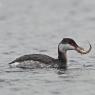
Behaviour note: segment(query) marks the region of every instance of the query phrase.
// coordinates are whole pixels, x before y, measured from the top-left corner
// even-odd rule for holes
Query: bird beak
[[[77,52],[82,54],[86,54],[90,52],[92,48],[91,44],[89,42],[89,46],[90,46],[88,50],[86,50],[83,48],[79,46],[76,48],[76,50]]]

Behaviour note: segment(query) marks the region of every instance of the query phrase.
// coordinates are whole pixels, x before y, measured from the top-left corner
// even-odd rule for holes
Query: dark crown
[[[73,46],[78,47],[78,46],[74,40],[70,38],[62,38],[64,39],[60,42],[63,44],[69,44]]]

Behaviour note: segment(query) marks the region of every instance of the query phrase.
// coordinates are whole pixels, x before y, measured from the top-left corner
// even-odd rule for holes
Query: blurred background
[[[95,72],[95,19],[95,0],[0,0],[0,93],[3,95],[22,95],[20,94],[27,95],[32,95],[30,94],[37,95],[81,95],[95,95],[95,76],[94,78]],[[66,73],[61,75],[59,75],[57,70],[38,70],[28,71],[26,70],[24,71],[20,69],[14,69],[16,68],[11,69],[8,67],[8,63],[18,57],[25,54],[35,53],[39,53],[46,54],[55,58],[57,58],[57,48],[58,44],[62,39],[67,37],[72,38],[81,46],[87,49],[89,48],[88,41],[92,44],[92,50],[89,54],[81,56],[81,55],[73,51],[69,52],[68,53],[68,69]]]

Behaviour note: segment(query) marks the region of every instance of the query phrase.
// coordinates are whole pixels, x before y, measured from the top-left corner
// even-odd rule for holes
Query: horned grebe
[[[40,54],[31,54],[22,56],[16,59],[10,63],[9,62],[10,67],[26,68],[31,68],[29,69],[34,68],[42,68],[49,67],[62,69],[60,68],[65,69],[67,68],[67,58],[66,53],[67,55],[67,50],[75,50],[79,53],[84,54],[86,54],[90,52],[92,47],[91,48],[91,43],[90,45],[89,43],[90,47],[88,50],[85,50],[76,44],[76,43],[73,39],[69,38],[65,38],[59,43],[58,48],[58,59],[53,58],[46,55]]]

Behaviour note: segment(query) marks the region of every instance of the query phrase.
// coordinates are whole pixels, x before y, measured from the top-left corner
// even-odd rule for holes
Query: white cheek
[[[60,44],[59,47],[59,51],[62,52],[66,51],[66,48],[64,44]]]
[[[75,49],[74,48],[74,47],[68,44],[60,44],[59,46],[59,50],[62,52],[69,50]]]
[[[72,49],[74,47],[68,44],[67,44],[62,47],[66,50]]]

